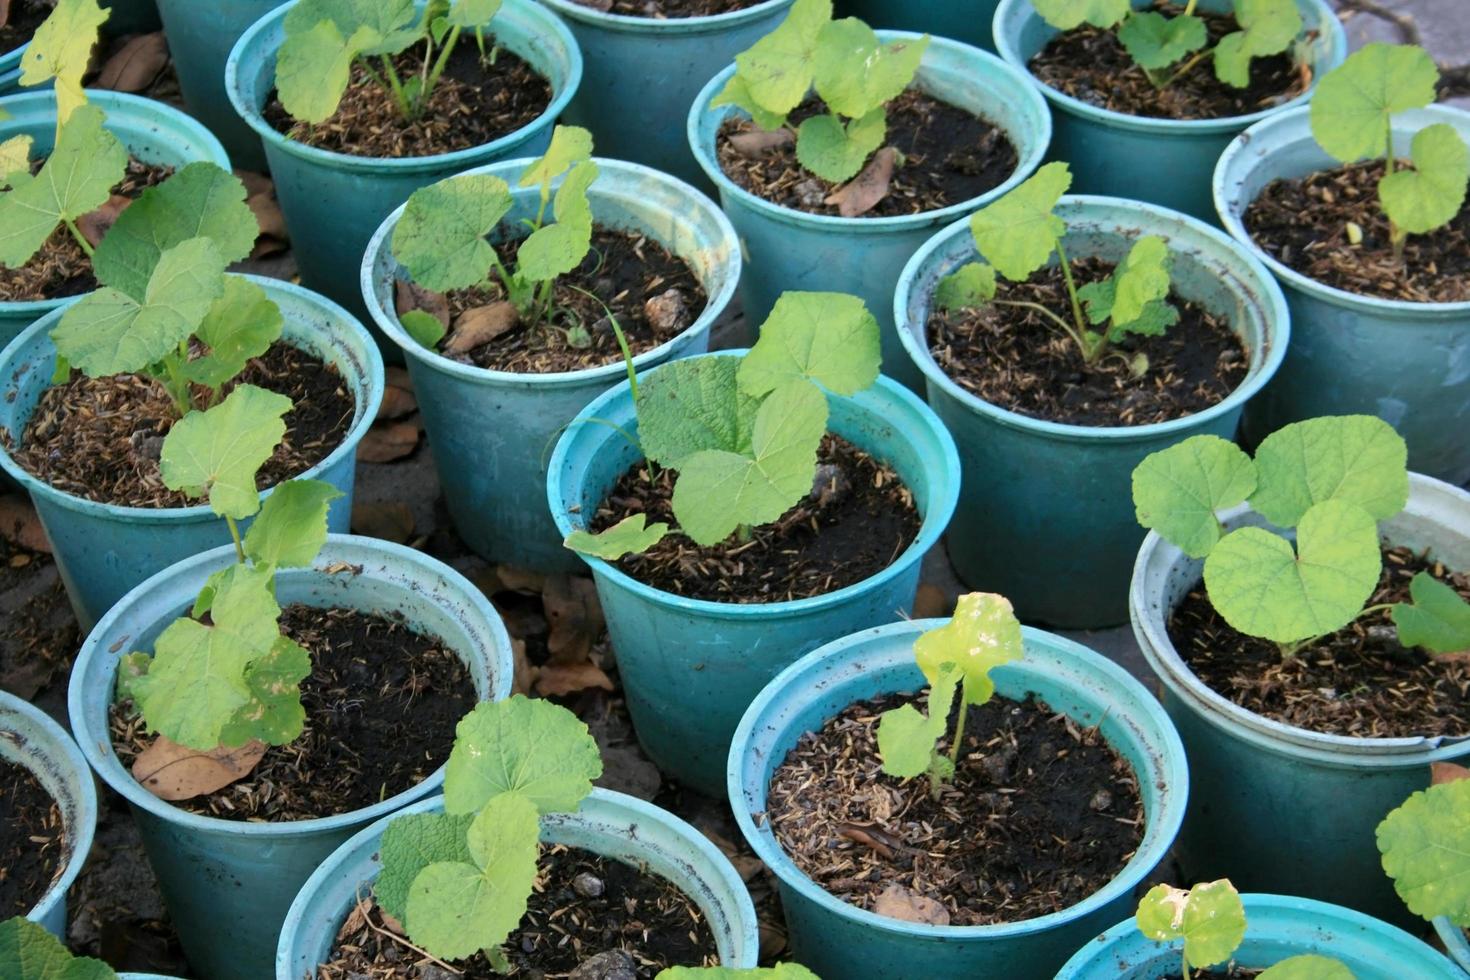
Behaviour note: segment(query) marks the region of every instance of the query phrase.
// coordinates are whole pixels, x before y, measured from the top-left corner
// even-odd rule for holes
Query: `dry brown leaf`
[[[587,577],[558,574],[546,577],[542,592],[543,606],[550,629],[547,642],[549,664],[572,665],[587,662],[594,644],[606,625],[593,581]]]
[[[942,617],[952,614],[953,606],[948,599],[943,589],[931,583],[921,583],[918,588],[912,614],[914,619],[922,619]]]
[[[131,771],[133,777],[154,795],[166,801],[179,801],[214,792],[249,775],[265,754],[267,746],[259,740],[252,740],[237,748],[218,747],[208,751],[200,751],[179,745],[160,735],[155,742],[135,758]]]
[[[1446,762],[1433,762],[1431,766],[1431,785],[1438,785],[1470,778],[1470,769],[1454,763]]]
[[[722,834],[701,822],[696,822],[696,827],[735,867],[742,880],[748,883],[766,869],[764,863],[748,851],[738,846]]]
[[[581,663],[569,664],[549,663],[537,669],[534,691],[542,697],[553,697],[562,696],[594,688],[610,691],[614,690],[613,683],[603,670],[589,660]]]
[[[96,248],[124,210],[133,203],[133,199],[122,195],[114,194],[100,207],[79,217],[77,221],[77,227],[92,246]]]
[[[464,353],[491,341],[515,327],[519,321],[519,315],[513,304],[507,301],[499,301],[494,303],[468,309],[454,319],[453,328],[441,348],[444,353]]]
[[[730,145],[741,155],[750,159],[756,159],[779,147],[790,145],[794,140],[792,133],[785,128],[768,132],[759,130],[734,134],[729,139]]]
[[[366,502],[354,502],[351,513],[350,525],[353,533],[381,539],[400,544],[407,543],[413,536],[415,525],[413,513],[407,504],[399,501]]]
[[[506,564],[496,565],[496,574],[499,581],[504,590],[533,593],[542,591],[547,577],[542,573]]]
[[[10,10],[11,0],[0,0],[0,27],[4,26],[8,23],[8,19]]]
[[[284,253],[289,247],[289,242],[284,240],[262,235],[258,236],[249,256],[250,260],[257,260]]]
[[[268,237],[283,242],[289,241],[289,235],[281,208],[272,192],[264,192],[250,195],[245,202],[256,218],[259,229],[259,235]]]
[[[409,281],[397,280],[395,284],[395,310],[400,315],[413,310],[420,310],[433,316],[441,322],[447,330],[450,324],[450,314],[447,297],[442,294],[423,288]]]
[[[410,377],[405,368],[394,366],[386,369],[384,394],[377,415],[378,420],[402,419],[417,410],[417,403]]]
[[[99,75],[92,85],[97,88],[130,93],[146,92],[157,80],[169,63],[169,54],[167,42],[162,31],[135,36],[122,45],[103,65]]]
[[[34,509],[29,500],[18,495],[11,494],[0,497],[0,537],[29,551],[51,553],[51,547]]]
[[[247,198],[261,194],[274,194],[274,182],[268,175],[258,172],[241,169],[235,169],[232,174],[241,181],[246,191]]]
[[[402,458],[412,453],[417,447],[421,432],[419,422],[414,418],[372,426],[358,446],[357,456],[358,462],[385,463]]]
[[[525,642],[521,639],[512,636],[511,641],[514,668],[513,687],[513,694],[531,695],[539,674],[539,669],[531,664],[527,655]]]
[[[875,900],[874,910],[877,914],[912,922],[943,926],[950,925],[950,914],[942,903],[918,894],[898,883],[891,883]]]
[[[837,206],[842,217],[860,216],[873,208],[887,195],[893,171],[898,159],[898,151],[891,147],[884,147],[878,151],[865,168],[852,180],[835,191],[825,199],[825,203]]]

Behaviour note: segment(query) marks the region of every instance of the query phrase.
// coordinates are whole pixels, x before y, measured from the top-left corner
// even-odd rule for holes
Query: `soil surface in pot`
[[[999,696],[967,713],[963,750],[954,779],[934,801],[927,778],[900,780],[882,773],[876,735],[881,713],[907,703],[927,711],[924,695],[897,693],[852,705],[814,733],[805,733],[771,777],[766,812],[779,843],[799,868],[833,895],[861,908],[880,912],[891,902],[920,913],[924,922],[962,926],[1024,921],[1071,907],[1106,885],[1120,872],[1142,841],[1145,819],[1134,771],[1095,729],[1082,728],[1032,696],[1021,702]]]
[[[68,851],[60,808],[30,770],[0,758],[0,919],[26,915],[39,902],[67,861]]]
[[[437,637],[415,631],[398,619],[344,608],[317,608],[294,604],[285,608],[280,621],[284,633],[311,653],[312,673],[300,684],[307,721],[302,735],[288,746],[270,747],[250,776],[211,794],[172,804],[190,812],[225,819],[282,823],[346,813],[371,805],[418,785],[448,759],[457,722],[477,703],[470,670]],[[114,704],[111,715],[112,746],[125,767],[154,740],[143,721],[124,705]]]
[[[4,27],[0,25],[0,54],[8,53],[29,42],[34,32],[52,11],[53,7],[38,0],[12,0]]]
[[[1275,644],[1234,631],[1213,609],[1202,587],[1195,588],[1176,608],[1167,625],[1169,638],[1187,666],[1212,690],[1256,714],[1318,733],[1367,738],[1461,736],[1470,734],[1470,665],[1461,660],[1429,657],[1423,650],[1402,648],[1388,611],[1369,615],[1314,643],[1286,661]],[[1384,546],[1382,578],[1368,605],[1410,601],[1409,584],[1416,572],[1425,571],[1451,585],[1470,601],[1470,574],[1453,571],[1406,548]]]
[[[59,675],[63,677],[79,646],[79,630],[58,572],[50,554],[32,551],[0,535],[0,689],[27,700],[46,687]]]
[[[838,436],[827,434],[818,451],[818,468],[812,492],[777,521],[753,529],[751,540],[742,544],[735,536],[711,547],[700,547],[684,535],[672,533],[646,552],[621,558],[616,565],[635,579],[663,591],[709,601],[740,603],[770,603],[820,596],[866,579],[886,568],[914,541],[922,522],[910,492],[892,468]],[[622,475],[593,518],[592,530],[601,531],[632,514],[646,514],[649,522],[664,521],[677,526],[671,503],[676,472],[663,467],[652,481],[643,462]]]
[[[411,121],[402,115],[388,90],[371,79],[360,61],[353,63],[349,85],[336,112],[319,125],[295,121],[272,91],[261,113],[268,125],[290,138],[316,148],[349,155],[389,159],[436,155],[482,146],[527,126],[547,111],[553,96],[550,83],[525,61],[505,47],[496,47],[494,62],[483,62],[473,36],[460,38],[420,117]],[[393,59],[400,78],[418,77],[424,66],[425,44],[419,44]],[[495,41],[487,31],[486,51]]]
[[[8,433],[0,433],[19,465],[56,489],[90,500],[132,507],[177,508],[199,503],[165,487],[158,463],[163,442],[175,421],[173,405],[160,382],[138,375],[118,375],[94,380],[74,371],[69,382],[46,389],[27,422],[19,449],[14,448]],[[322,461],[338,447],[354,422],[355,397],[336,368],[310,353],[278,340],[265,355],[250,361],[234,383],[249,383],[291,397],[294,407],[285,415],[286,436],[256,477],[261,490],[290,479]]]
[[[1251,358],[1226,321],[1171,293],[1170,300],[1180,313],[1180,321],[1159,336],[1130,335],[1109,347],[1110,353],[1088,366],[1075,343],[1053,320],[1034,310],[999,305],[999,300],[1040,304],[1070,324],[1073,317],[1061,267],[1054,265],[1037,272],[1026,283],[998,279],[997,302],[978,308],[931,311],[927,326],[928,345],[938,365],[954,382],[988,403],[1033,418],[1080,426],[1129,426],[1150,424],[1188,416],[1221,402],[1244,380]],[[1113,265],[1090,258],[1071,261],[1077,287],[1107,278]],[[1135,378],[1130,362],[1138,353],[1147,357],[1148,371]]]
[[[1250,60],[1250,84],[1241,90],[1218,80],[1210,58],[1203,58],[1186,73],[1160,89],[1133,60],[1112,29],[1100,29],[1086,24],[1055,36],[1027,65],[1039,82],[1089,105],[1127,115],[1180,120],[1218,119],[1246,115],[1278,106],[1308,90],[1312,81],[1311,65],[1298,65],[1288,52]],[[1195,12],[1204,19],[1212,47],[1222,36],[1240,30],[1233,16]],[[1172,17],[1182,13],[1182,5],[1161,3],[1157,7]],[[1183,61],[1159,73],[1169,77],[1188,62]]]
[[[766,0],[574,0],[578,4],[597,11],[619,15],[655,19],[677,19],[718,15],[737,11],[758,5]]]
[[[971,200],[1002,184],[1015,171],[1019,154],[1004,132],[998,127],[964,109],[947,104],[913,86],[887,104],[887,134],[884,146],[898,149],[905,162],[894,168],[886,195],[861,217],[883,217],[919,214]],[[827,200],[839,186],[803,169],[797,159],[794,139],[772,145],[759,142],[766,135],[749,120],[730,118],[723,123],[716,137],[716,155],[722,170],[736,185],[774,204],[812,214],[839,216],[838,205]],[[826,112],[816,98],[809,98],[787,117],[792,130],[807,118]],[[757,140],[757,146],[741,145],[747,139]]]
[[[595,957],[623,961],[626,971],[598,970],[577,974],[589,978],[651,978],[668,966],[718,965],[718,951],[702,911],[671,882],[622,862],[576,848],[554,845],[542,847],[537,881],[522,922],[503,947],[513,968],[509,974],[496,974],[482,955],[454,963],[465,980],[494,980],[503,975],[552,980],[569,977],[582,964]],[[425,977],[416,967],[424,959],[385,926],[380,909],[365,900],[348,917],[338,934],[331,960],[317,969],[318,980],[390,980]]]
[[[1271,181],[1245,210],[1241,220],[1256,243],[1271,256],[1299,273],[1325,285],[1361,295],[1410,302],[1470,302],[1470,203],[1465,204],[1448,225],[1427,234],[1408,236],[1401,261],[1395,259],[1390,239],[1390,224],[1379,203],[1378,184],[1385,172],[1383,161],[1374,161],[1313,173],[1301,179]],[[1349,225],[1358,227],[1362,239],[1355,245],[1349,237]]]

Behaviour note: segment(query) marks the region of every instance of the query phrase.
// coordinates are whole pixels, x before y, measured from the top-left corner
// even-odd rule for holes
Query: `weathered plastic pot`
[[[890,0],[837,0],[838,16],[857,16],[874,28],[910,31],[946,38],[994,51],[991,23],[998,0],[907,0],[901,3]]]
[[[0,56],[0,95],[6,95],[14,92],[20,88],[21,61],[28,42]]]
[[[850,398],[829,395],[829,430],[890,465],[911,491],[923,522],[915,541],[885,569],[860,582],[818,597],[766,604],[736,604],[686,598],[647,586],[602,559],[579,555],[592,570],[616,656],[623,687],[640,743],[664,773],[711,796],[722,792],[730,739],[747,705],[778,672],[815,647],[856,630],[893,621],[911,611],[923,555],[937,542],[953,513],[959,489],[959,464],[952,438],[922,401],[893,381],[882,377],[875,386]],[[549,467],[547,493],[555,521],[563,535],[583,525],[623,473],[643,457],[635,443],[638,423],[626,381],[587,406],[559,439]]]
[[[682,124],[701,87],[721,68],[783,21],[794,0],[764,0],[746,8],[712,16],[655,18],[605,13],[576,0],[540,0],[562,18],[576,39],[584,60],[584,81],[564,112],[562,121],[591,129],[599,155],[643,164],[705,189],[709,185],[692,157]]]
[[[1402,980],[1405,976],[1423,980],[1463,980],[1464,975],[1440,953],[1402,930],[1352,910],[1323,902],[1278,895],[1244,894],[1243,900],[1247,922],[1245,939],[1232,958],[1241,970],[1262,970],[1294,955],[1313,954],[1335,958],[1351,971],[1356,980]],[[1142,935],[1131,917],[1085,945],[1056,975],[1056,980],[1160,980],[1179,976],[1182,964],[1182,942],[1157,942]]]
[[[6,448],[0,445],[0,467],[29,492],[54,549],[57,567],[83,630],[91,627],[116,601],[146,578],[188,557],[230,541],[227,525],[206,505],[160,509],[121,506],[89,500],[55,489],[20,467]],[[357,447],[376,416],[384,386],[383,363],[373,342],[361,325],[338,306],[302,288],[274,279],[245,277],[263,287],[285,317],[284,338],[336,367],[356,402],[353,422],[340,444],[323,460],[299,477],[327,481],[345,494],[331,505],[327,524],[332,531],[347,531],[350,516]],[[40,319],[0,352],[0,425],[16,446],[43,392],[50,387],[57,353],[49,335],[64,311],[56,310]]]
[[[995,46],[1001,57],[1028,76],[1053,108],[1054,133],[1049,159],[1068,161],[1072,167],[1072,192],[1132,198],[1169,207],[1213,223],[1215,217],[1208,177],[1222,151],[1242,131],[1269,115],[1309,100],[1313,88],[1278,106],[1245,115],[1207,120],[1178,120],[1129,115],[1093,106],[1044,84],[1032,77],[1026,64],[1059,32],[1038,16],[1030,0],[1001,0],[993,21]],[[1344,30],[1325,0],[1297,0],[1305,31],[1316,35],[1308,41],[1306,58],[1312,68],[1314,82],[1343,61],[1348,49]],[[1200,10],[1230,12],[1233,0],[1201,0]],[[1132,0],[1134,8],[1148,6],[1151,0]],[[1196,70],[1212,70],[1207,64]]]
[[[1462,738],[1361,738],[1322,734],[1276,722],[1246,710],[1207,687],[1189,670],[1169,639],[1166,623],[1176,605],[1201,581],[1203,561],[1191,559],[1152,532],[1139,551],[1129,599],[1135,636],[1149,665],[1162,682],[1161,698],[1185,743],[1198,792],[1193,799],[1176,852],[1187,881],[1228,877],[1242,890],[1278,892],[1334,901],[1396,924],[1414,923],[1382,869],[1374,828],[1413,792],[1428,787],[1430,763],[1470,756],[1470,742]],[[1470,569],[1470,493],[1420,474],[1411,474],[1409,502],[1403,512],[1379,524],[1381,535],[1393,544],[1429,552],[1452,568]],[[1266,523],[1244,504],[1222,516],[1225,528]]]
[[[198,122],[169,105],[135,95],[88,89],[88,100],[106,113],[106,126],[127,148],[131,155],[144,162],[178,168],[194,162],[211,162],[228,171],[232,163],[217,139]],[[0,141],[22,134],[33,138],[33,155],[49,154],[55,142],[57,104],[53,90],[15,94],[0,100],[0,107],[10,118],[0,119]],[[32,301],[0,301],[0,348],[11,341],[38,318],[69,303],[69,298]]]
[[[531,124],[484,145],[431,156],[392,158],[355,156],[315,148],[282,135],[263,118],[262,109],[274,88],[276,54],[284,39],[284,21],[290,3],[266,14],[245,32],[230,54],[225,67],[225,86],[234,110],[261,139],[303,282],[360,315],[365,314],[357,281],[366,246],[381,222],[416,189],[472,167],[502,159],[540,156],[549,144],[553,125],[581,82],[582,60],[567,27],[536,0],[506,0],[490,26],[495,42],[522,58],[549,81],[554,95],[546,111]],[[415,0],[421,11],[427,0]]]
[[[269,975],[281,924],[301,884],[345,840],[369,824],[439,790],[443,767],[417,785],[369,807],[334,816],[284,823],[229,821],[190,813],[153,796],[129,774],[113,752],[108,725],[119,659],[134,650],[148,650],[167,624],[188,611],[208,575],[236,561],[231,545],[202,553],[159,573],[130,593],[92,630],[73,668],[68,705],[74,729],[89,764],[128,803],[190,965],[202,975],[221,980],[258,980]],[[480,700],[497,700],[509,695],[513,677],[512,645],[498,615],[481,592],[451,568],[419,552],[376,539],[333,534],[311,567],[284,569],[276,576],[278,601],[324,607],[346,607],[391,616],[401,614],[408,625],[440,637],[467,665]]]
[[[937,229],[999,197],[1028,177],[1041,162],[1051,137],[1051,122],[1044,101],[1026,78],[988,52],[936,37],[926,49],[914,84],[927,94],[980,116],[1002,129],[1018,152],[1017,170],[1003,183],[987,193],[949,207],[910,216],[846,218],[809,214],[769,202],[742,188],[725,175],[716,158],[715,139],[724,119],[744,113],[732,106],[710,107],[736,68],[730,65],[703,87],[688,116],[688,138],[700,167],[718,188],[722,207],[739,234],[747,263],[740,288],[744,312],[753,325],[763,322],[781,293],[791,290],[837,291],[860,296],[881,324],[884,374],[916,389],[921,380],[902,352],[889,315],[893,291],[905,262]],[[879,31],[885,41],[914,36],[899,32]]]
[[[546,506],[546,467],[551,445],[562,430],[587,404],[627,373],[622,359],[591,369],[543,374],[494,371],[454,361],[420,345],[400,326],[395,309],[395,280],[408,277],[391,255],[391,236],[403,211],[399,209],[385,221],[368,247],[362,270],[363,297],[379,329],[404,352],[450,514],[462,539],[486,559],[549,571],[578,570],[582,563],[566,548]],[[728,220],[707,197],[682,182],[640,165],[598,158],[599,175],[588,190],[594,217],[599,224],[643,233],[685,260],[698,278],[709,300],[700,317],[679,335],[633,359],[637,370],[707,350],[710,326],[723,314],[734,294],[741,267],[739,243]],[[516,203],[500,227],[517,227],[521,218],[534,219],[539,205],[539,189],[514,186],[530,160],[501,162],[473,170],[506,179]]]
[[[1448,954],[1463,971],[1470,973],[1470,941],[1463,930],[1444,917],[1434,919],[1433,923],[1436,933],[1446,949]]]
[[[1065,910],[1025,921],[983,926],[933,926],[882,916],[842,901],[809,878],[784,852],[765,817],[770,778],[803,735],[815,731],[856,702],[888,694],[921,690],[926,683],[911,650],[918,635],[947,621],[934,619],[891,624],[834,640],[786,669],[761,692],[744,715],[729,750],[727,788],[736,820],[749,845],[777,878],[794,958],[823,977],[878,977],[893,980],[1002,976],[1016,980],[1048,980],[1077,948],[1133,909],[1133,890],[1167,855],[1183,819],[1191,778],[1180,739],[1154,697],[1122,668],[1076,642],[1028,627],[1024,628],[1025,657],[993,671],[998,693],[1017,700],[1033,693],[1084,727],[1098,726],[1107,743],[1130,763],[1137,777],[1145,813],[1144,840],[1119,874],[1100,890]]]
[[[1392,424],[1408,442],[1410,468],[1460,485],[1470,481],[1470,315],[1470,302],[1418,303],[1359,295],[1319,283],[1279,262],[1256,244],[1241,220],[1246,209],[1268,183],[1339,166],[1313,141],[1306,107],[1259,122],[1227,148],[1214,172],[1215,201],[1226,230],[1271,270],[1283,286],[1292,317],[1292,342],[1281,370],[1246,412],[1242,433],[1253,443],[1285,424],[1324,415],[1372,413]],[[1395,150],[1406,157],[1412,135],[1429,124],[1449,123],[1470,141],[1470,112],[1447,106],[1434,106],[1393,115]]]
[[[97,819],[97,800],[95,787],[85,759],[68,733],[40,709],[4,691],[0,691],[0,760],[28,769],[57,805],[61,813],[66,858],[61,872],[26,916],[60,938],[65,938],[67,925],[67,892],[83,868],[91,848]]]
[[[99,0],[101,7],[109,10],[109,16],[103,27],[104,32],[110,36],[145,33],[159,30],[161,26],[159,10],[155,0]],[[179,43],[170,36],[170,52]],[[210,4],[219,0],[208,0]]]
[[[713,934],[722,966],[733,968],[755,967],[759,946],[757,921],[752,902],[739,875],[720,851],[699,831],[669,812],[625,794],[594,788],[575,813],[553,813],[541,817],[541,842],[579,848],[649,870],[675,885],[700,908]],[[276,980],[300,980],[313,977],[318,966],[328,960],[339,927],[382,870],[378,845],[392,817],[384,817],[343,844],[310,876],[293,903],[282,930],[276,955]],[[402,814],[443,811],[442,795],[403,809]]]
[[[1092,427],[1039,420],[989,404],[959,385],[938,366],[928,349],[927,322],[937,281],[977,255],[967,221],[959,220],[931,239],[905,267],[894,301],[901,343],[926,380],[929,401],[960,446],[965,502],[958,510],[947,545],[957,573],[968,586],[1009,596],[1022,619],[1062,628],[1092,628],[1122,623],[1127,617],[1126,581],[1145,531],[1138,525],[1128,491],[1132,470],[1146,455],[1202,432],[1232,438],[1242,408],[1280,366],[1289,333],[1286,306],[1279,287],[1263,267],[1223,233],[1181,214],[1139,202],[1077,196],[1063,198],[1057,211],[1070,225],[1064,242],[1069,255],[1121,261],[1138,235],[1153,234],[1166,238],[1174,255],[1172,276],[1174,291],[1228,321],[1249,353],[1249,373],[1233,393],[1214,406],[1184,418],[1149,425]]]

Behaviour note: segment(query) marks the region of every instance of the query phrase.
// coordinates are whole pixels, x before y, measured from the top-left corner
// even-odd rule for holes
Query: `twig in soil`
[[[406,938],[375,924],[371,917],[371,909],[367,900],[359,890],[356,909],[362,916],[364,923],[374,932],[417,953],[455,976],[462,976],[464,971],[456,968],[410,942]]]

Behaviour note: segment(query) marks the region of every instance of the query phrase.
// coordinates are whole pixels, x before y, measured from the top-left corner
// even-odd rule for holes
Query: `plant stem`
[[[1189,0],[1183,12],[1183,16],[1192,16],[1197,4],[1197,0]]]
[[[184,374],[184,363],[187,357],[187,341],[185,341],[180,352],[164,357],[163,364],[168,377],[161,379],[173,403],[177,416],[181,419],[193,409],[189,380]]]
[[[742,544],[750,542],[753,534],[751,526],[742,524],[737,527],[736,531],[737,541]]]
[[[1395,154],[1393,144],[1393,132],[1391,118],[1385,121],[1386,131],[1386,156],[1385,154],[1386,175],[1391,174],[1395,172]]]
[[[72,219],[66,219],[64,223],[68,230],[81,248],[90,261],[94,254],[94,249],[86,239]]]
[[[246,562],[246,556],[243,550],[242,540],[237,523],[233,518],[226,516],[225,518],[233,540],[238,562],[242,564]]]
[[[1205,58],[1213,56],[1215,48],[1206,48],[1192,56],[1189,60],[1161,84],[1157,86],[1161,90],[1167,88],[1190,71]]]
[[[1408,234],[1390,220],[1390,239],[1395,263],[1401,264],[1403,260],[1403,255],[1407,240]]]
[[[992,305],[999,305],[1031,309],[1044,315],[1051,320],[1072,339],[1085,354],[1086,346],[1081,335],[1065,320],[1041,304],[1025,301],[997,300],[991,300]]]
[[[1277,644],[1284,659],[1291,659],[1303,650],[1329,634],[1319,634],[1309,638],[1289,644]],[[1354,616],[1350,623],[1379,612],[1390,610],[1396,605],[1392,603],[1381,603],[1365,607]]]
[[[957,766],[961,747],[969,702],[962,692],[960,707],[950,751],[950,761]]]
[[[420,93],[420,99],[426,101],[447,66],[447,62],[455,47],[461,33],[461,28],[455,25],[451,30],[433,67]]]
[[[1055,242],[1055,248],[1058,254],[1060,267],[1063,273],[1065,284],[1069,295],[1074,321],[1078,335],[1086,331],[1086,324],[1067,255],[1061,239],[1057,238]]]
[[[393,96],[402,114],[409,119],[415,118],[416,113],[408,98],[396,69],[388,55],[381,55],[380,59]]]

